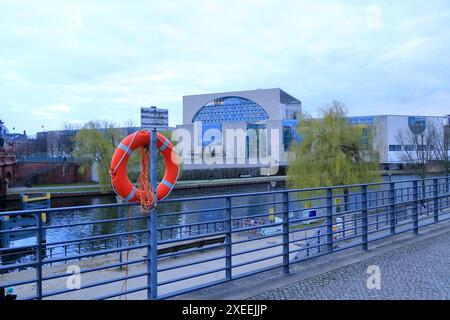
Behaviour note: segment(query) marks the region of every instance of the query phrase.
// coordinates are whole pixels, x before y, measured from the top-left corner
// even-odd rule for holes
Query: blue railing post
[[[122,207],[119,207],[118,209],[118,213],[119,219],[122,219],[123,216],[122,211]],[[120,251],[119,256],[119,262],[122,263],[123,261],[123,251]],[[120,237],[117,238],[118,242],[119,240],[118,248],[120,244],[120,248],[121,246],[121,244]],[[122,270],[123,266],[122,265],[118,268],[121,270]],[[121,221],[119,225],[122,225],[122,223]]]
[[[418,182],[419,181],[415,180],[413,182],[413,205],[412,214],[413,228],[414,234],[418,235],[419,234],[418,221],[419,210],[418,191],[419,193],[418,186]]]
[[[446,195],[446,207],[450,206],[449,205],[450,189],[449,182],[449,178],[448,175],[445,179],[445,189],[444,191]]]
[[[433,181],[434,189],[434,195],[433,199],[434,207],[433,214],[434,212],[434,222],[438,222],[439,220],[439,187],[438,180],[436,177]]]
[[[289,274],[289,259],[289,205],[289,193],[287,192],[283,192],[283,210],[282,217],[283,247],[283,273],[285,274]]]
[[[362,246],[363,250],[367,251],[368,249],[368,189],[367,185],[364,185],[360,188],[362,188]]]
[[[225,230],[226,234],[225,239],[225,245],[226,257],[225,261],[226,267],[225,265],[226,271],[226,279],[231,281],[232,277],[232,228],[231,201],[231,197],[226,197],[226,201],[225,218],[226,222],[225,223]]]
[[[395,184],[396,183],[392,182],[389,185],[389,192],[390,204],[389,215],[390,233],[395,235],[396,231],[396,197]]]
[[[328,252],[332,252],[333,250],[333,192],[331,188],[327,190],[327,242]]]
[[[317,238],[317,243],[318,247],[317,248],[319,254],[321,250],[320,248],[321,246],[320,247],[321,241],[321,235],[320,237],[321,232],[319,230]]]
[[[40,213],[36,213],[36,217],[37,231],[36,240],[37,244],[36,251],[36,286],[37,296],[39,300],[42,300],[42,243],[43,239],[42,234],[42,220],[41,215]]]
[[[150,137],[150,180],[152,189],[154,193],[154,208],[150,212],[148,216],[148,223],[150,231],[148,235],[149,239],[148,238],[149,246],[148,250],[147,279],[147,284],[149,287],[147,290],[147,298],[152,300],[157,299],[158,295],[157,290],[157,219],[157,196],[156,192],[157,186],[157,161],[156,138],[157,132],[155,128],[152,128]]]
[[[5,233],[0,234],[0,248],[8,248],[10,245],[10,234],[9,232],[5,232]],[[0,217],[0,231],[10,231],[10,217],[8,216],[2,216],[4,217]]]

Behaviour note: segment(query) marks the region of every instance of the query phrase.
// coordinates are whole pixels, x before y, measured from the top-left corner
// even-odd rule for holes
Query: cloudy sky
[[[366,1],[362,0],[282,1],[247,0],[145,1],[64,1],[0,0],[0,117],[9,128],[33,134],[44,126],[45,130],[60,129],[64,122],[83,123],[91,119],[108,119],[122,125],[130,119],[139,125],[139,106],[154,105],[168,108],[171,126],[182,122],[182,95],[250,89],[279,87],[303,101],[304,109],[314,114],[318,108],[333,100],[344,101],[351,115],[382,114],[410,114],[441,115],[450,113],[450,2],[446,0],[420,1]]]

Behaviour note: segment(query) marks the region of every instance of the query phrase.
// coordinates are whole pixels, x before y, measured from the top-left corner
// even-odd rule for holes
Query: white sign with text
[[[159,109],[155,107],[141,107],[141,127],[145,130],[149,130],[153,128],[162,129],[168,129],[168,109]]]

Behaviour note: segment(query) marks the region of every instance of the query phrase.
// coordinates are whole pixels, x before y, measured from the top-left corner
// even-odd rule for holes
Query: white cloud
[[[55,119],[61,116],[62,115],[67,114],[71,112],[71,108],[69,105],[63,104],[52,104],[54,105],[50,105],[43,107],[39,107],[31,109],[31,113],[40,117],[48,119]]]

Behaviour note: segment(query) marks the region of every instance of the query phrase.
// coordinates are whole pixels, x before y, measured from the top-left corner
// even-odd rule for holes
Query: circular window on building
[[[267,120],[268,116],[264,109],[260,105],[255,102],[245,98],[232,96],[228,97],[223,97],[215,99],[202,107],[193,118],[192,122],[199,121],[203,123],[218,123],[236,121],[244,121],[251,122]]]

